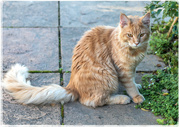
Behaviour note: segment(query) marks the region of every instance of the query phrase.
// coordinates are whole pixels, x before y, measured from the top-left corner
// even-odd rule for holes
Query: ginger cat
[[[84,105],[93,107],[102,106],[106,104],[125,104],[130,103],[131,97],[134,103],[141,103],[144,101],[144,97],[139,93],[138,89],[141,85],[135,83],[135,73],[137,65],[141,62],[145,54],[147,49],[150,32],[149,26],[150,24],[150,13],[146,13],[143,17],[133,16],[127,16],[121,13],[119,26],[115,28],[107,26],[100,26],[93,28],[85,33],[78,43],[74,49],[74,53],[72,59],[71,76],[70,81],[67,87],[62,87],[58,85],[54,84],[47,86],[39,87],[35,87],[30,84],[30,81],[25,81],[28,76],[28,69],[24,66],[17,64],[13,66],[7,73],[3,81],[3,86],[6,91],[16,99],[19,103],[30,104],[56,103],[60,102],[65,103],[79,99],[80,103]],[[119,82],[125,87],[127,92],[130,97],[125,95],[121,95],[117,94],[118,90]]]

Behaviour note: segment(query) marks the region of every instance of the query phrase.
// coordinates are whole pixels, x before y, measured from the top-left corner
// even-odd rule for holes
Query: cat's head
[[[119,35],[122,45],[126,46],[130,46],[131,48],[136,49],[148,44],[148,42],[150,34],[150,28],[149,30],[150,22],[150,14],[148,11],[148,13],[141,17],[135,16],[128,16],[128,18],[125,14],[121,14],[120,19],[119,27],[120,29],[120,37]]]

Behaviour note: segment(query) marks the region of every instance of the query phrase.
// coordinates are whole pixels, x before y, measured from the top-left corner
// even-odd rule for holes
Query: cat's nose
[[[140,42],[135,42],[136,47],[139,43]]]

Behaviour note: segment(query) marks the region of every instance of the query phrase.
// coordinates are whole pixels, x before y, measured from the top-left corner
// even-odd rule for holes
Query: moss
[[[47,70],[41,71],[33,70],[27,71],[30,73],[62,73],[59,71],[51,71]]]
[[[63,68],[59,68],[59,72],[62,73],[63,73]]]
[[[66,71],[63,73],[71,73],[71,71]]]
[[[61,120],[61,125],[64,125],[64,106],[65,105],[61,104],[61,116],[62,122]]]

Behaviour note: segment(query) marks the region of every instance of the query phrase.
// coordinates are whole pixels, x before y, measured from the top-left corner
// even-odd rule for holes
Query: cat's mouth
[[[139,46],[131,46],[131,48],[135,49],[139,48]]]
[[[135,49],[139,48],[141,44],[139,43],[140,44],[136,44],[132,43],[134,44],[129,44],[130,47],[134,49]]]

